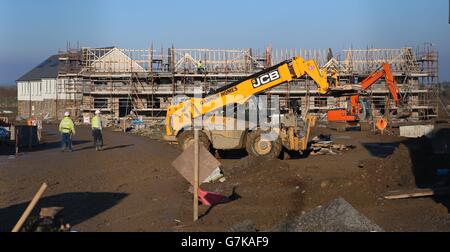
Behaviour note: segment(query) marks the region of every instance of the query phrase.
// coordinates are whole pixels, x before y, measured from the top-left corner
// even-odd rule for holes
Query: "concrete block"
[[[433,131],[434,131],[434,125],[417,125],[413,126],[401,126],[400,129],[400,136],[404,137],[413,138],[419,138],[423,136],[431,136]]]

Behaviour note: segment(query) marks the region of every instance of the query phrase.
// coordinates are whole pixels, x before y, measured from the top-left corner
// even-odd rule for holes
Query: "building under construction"
[[[88,117],[96,110],[100,110],[105,117],[111,120],[115,120],[126,117],[131,113],[145,120],[162,119],[165,115],[165,110],[175,95],[192,95],[195,87],[201,87],[205,93],[250,75],[295,56],[301,56],[306,59],[315,59],[319,66],[337,71],[340,84],[357,84],[384,63],[389,63],[401,91],[402,98],[414,111],[410,121],[421,121],[436,118],[438,110],[437,94],[438,72],[438,51],[430,44],[426,44],[418,48],[380,49],[373,48],[344,50],[333,55],[332,50],[292,49],[273,49],[269,47],[263,50],[247,49],[179,49],[174,47],[168,48],[126,49],[114,47],[68,49],[52,56],[35,68],[17,80],[18,92],[19,116],[23,118],[60,119],[66,109],[80,119]],[[320,95],[311,79],[303,78],[270,90],[268,94],[279,95],[281,101],[280,108],[288,108],[291,100],[297,100],[303,110],[316,114],[323,120],[326,116],[326,111],[346,107],[346,97],[337,98]],[[375,112],[382,114],[388,109],[392,111],[396,109],[395,104],[389,102],[389,91],[383,80],[371,87],[369,97]],[[205,68],[198,72],[197,64],[201,61]]]

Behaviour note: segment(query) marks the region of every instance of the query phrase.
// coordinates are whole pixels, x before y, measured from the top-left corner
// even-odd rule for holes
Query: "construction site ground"
[[[438,155],[432,153],[431,143],[425,138],[410,140],[392,135],[374,135],[370,133],[355,131],[340,132],[316,126],[311,135],[328,134],[338,144],[353,145],[354,149],[326,155],[302,157],[293,157],[289,160],[267,160],[251,158],[240,152],[229,152],[220,160],[226,181],[202,185],[203,189],[220,193],[230,197],[234,201],[213,207],[200,206],[200,221],[192,222],[192,194],[188,193],[189,183],[170,165],[181,152],[176,145],[167,142],[110,130],[104,132],[105,150],[97,153],[93,147],[89,127],[79,126],[74,141],[75,152],[61,152],[59,138],[56,125],[45,125],[43,138],[45,143],[30,151],[26,149],[17,158],[3,150],[0,156],[0,231],[10,231],[43,181],[47,182],[49,187],[35,209],[34,214],[42,207],[62,206],[65,223],[70,223],[75,230],[83,232],[90,231],[227,231],[241,223],[253,223],[256,230],[264,231],[271,230],[280,223],[326,204],[334,199],[342,197],[361,213],[386,231],[450,231],[449,199],[445,197],[431,197],[390,201],[382,198],[387,191],[430,185],[436,183],[435,170],[439,168],[450,168],[448,154]],[[440,132],[442,140],[450,137],[448,124]]]

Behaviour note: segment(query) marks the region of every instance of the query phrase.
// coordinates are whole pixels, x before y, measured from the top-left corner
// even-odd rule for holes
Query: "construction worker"
[[[92,135],[94,140],[94,144],[96,151],[102,150],[103,146],[102,127],[102,125],[100,115],[100,111],[98,110],[95,111],[95,116],[93,117],[91,121]]]
[[[71,153],[73,151],[72,140],[72,136],[75,135],[75,129],[74,124],[71,118],[70,117],[70,113],[66,111],[64,114],[64,118],[61,121],[59,125],[59,132],[61,133],[62,137],[62,150],[63,152],[68,148]]]
[[[203,64],[201,60],[197,63],[197,72],[199,73],[203,73],[205,69]]]

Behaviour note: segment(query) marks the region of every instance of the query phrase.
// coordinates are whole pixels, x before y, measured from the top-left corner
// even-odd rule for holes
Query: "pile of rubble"
[[[158,140],[162,139],[164,137],[165,127],[164,125],[154,123],[156,124],[151,124],[133,125],[130,130],[129,132],[137,135],[147,137],[151,139]]]
[[[322,135],[314,137],[311,141],[311,148],[312,152],[309,154],[313,156],[322,155],[341,155],[343,151],[345,151],[356,148],[352,145],[348,145],[336,144],[332,141],[331,140],[331,136],[323,135]]]
[[[63,209],[62,207],[50,207],[48,208],[42,208],[40,212],[39,216],[30,216],[26,221],[20,231],[23,232],[72,232],[71,225],[64,222],[61,213]]]
[[[382,228],[375,224],[366,217],[360,213],[350,204],[344,198],[339,198],[330,202],[326,205],[315,209],[303,215],[286,221],[274,229],[273,231],[286,232],[383,232]]]

